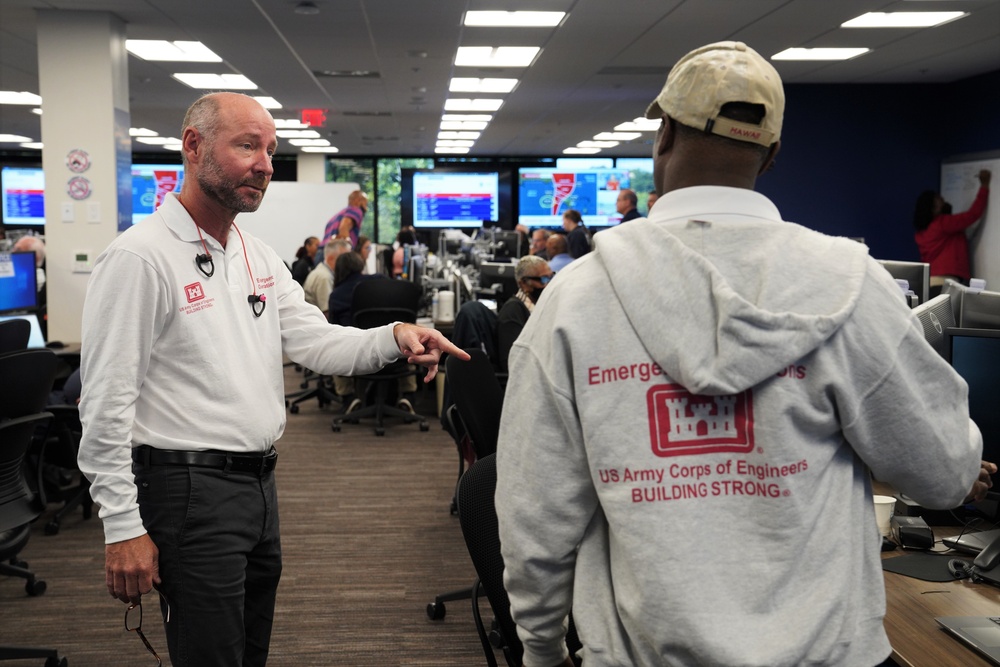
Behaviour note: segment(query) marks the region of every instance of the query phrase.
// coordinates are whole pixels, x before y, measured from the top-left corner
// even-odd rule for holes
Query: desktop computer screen
[[[911,310],[921,323],[924,332],[924,336],[927,341],[945,360],[949,357],[947,330],[956,326],[954,315],[951,304],[951,298],[949,294],[942,294],[916,307]]]
[[[0,313],[5,312],[23,311],[35,309],[38,305],[37,286],[37,278],[35,256],[34,252],[17,252],[15,253],[0,253]]]
[[[979,428],[983,437],[983,460],[1000,462],[1000,383],[1000,330],[952,328],[947,330],[950,345],[951,366],[965,379],[969,387],[969,414]],[[994,478],[994,486],[991,497],[1000,492],[1000,472]]]
[[[3,224],[10,227],[29,226],[45,226],[44,189],[44,170],[40,167],[22,167],[4,166],[0,171],[0,186],[2,186],[2,197],[0,201]]]
[[[914,292],[918,298],[918,304],[926,303],[929,296],[929,284],[930,270],[929,263],[888,260],[877,260],[896,280],[906,280],[910,290]]]

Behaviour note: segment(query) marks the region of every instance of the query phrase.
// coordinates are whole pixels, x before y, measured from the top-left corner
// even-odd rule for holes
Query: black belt
[[[239,455],[218,451],[187,451],[158,449],[147,445],[142,445],[132,449],[132,460],[143,466],[184,466],[220,469],[230,472],[246,473],[258,476],[262,476],[273,471],[276,465],[277,454],[273,447],[266,455]]]

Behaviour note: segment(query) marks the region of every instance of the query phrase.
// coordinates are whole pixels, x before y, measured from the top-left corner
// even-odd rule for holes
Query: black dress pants
[[[266,663],[273,620],[276,592],[282,569],[276,489],[273,471],[259,475],[198,467],[176,466],[144,466],[133,464],[142,522],[159,551],[160,599],[170,658],[175,667],[224,666],[262,667]]]

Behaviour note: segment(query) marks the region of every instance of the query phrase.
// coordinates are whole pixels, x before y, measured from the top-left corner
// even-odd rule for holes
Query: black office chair
[[[476,626],[488,664],[492,667],[497,666],[493,649],[501,650],[509,667],[520,667],[522,663],[523,649],[516,632],[516,626],[510,614],[510,602],[503,584],[504,562],[502,556],[495,505],[496,475],[495,453],[477,460],[463,476],[458,489],[459,518],[466,544],[478,576],[473,588],[473,610]],[[478,599],[481,593],[485,594],[493,614],[492,629],[487,633],[479,608]],[[582,646],[571,618],[566,644],[578,665],[575,654]]]
[[[422,291],[419,285],[406,281],[382,279],[360,281],[352,295],[352,322],[355,327],[368,329],[396,322],[415,323]],[[394,406],[389,400],[396,390],[400,378],[416,375],[417,371],[408,364],[405,359],[401,359],[376,372],[358,377],[367,384],[365,392],[366,406],[347,414],[335,417],[332,423],[332,430],[338,433],[343,422],[357,423],[362,418],[375,417],[375,435],[382,436],[385,432],[385,417],[398,417],[408,424],[418,420],[420,431],[429,431],[427,417]]]
[[[300,409],[299,404],[309,400],[316,399],[320,408],[324,408],[334,403],[341,402],[330,385],[331,380],[330,376],[317,375],[307,369],[301,386],[303,391],[285,395],[285,403],[291,414],[297,414]],[[315,382],[314,386],[308,387],[311,382]]]
[[[499,434],[503,394],[492,363],[481,349],[466,349],[471,358],[468,362],[449,355],[445,363],[446,373],[460,421],[471,442],[476,458],[480,459],[495,453]],[[442,620],[447,614],[446,603],[471,598],[475,593],[471,587],[439,594],[425,609],[430,620]],[[459,511],[461,513],[460,500],[456,499]]]
[[[77,460],[82,431],[78,405],[49,405],[45,410],[54,416],[40,440],[41,446],[38,455],[38,473],[37,487],[41,490],[45,503],[62,502],[63,504],[45,525],[45,535],[58,534],[63,518],[78,507],[82,507],[83,518],[88,521],[92,516],[93,501],[90,495],[90,482],[79,470]]]
[[[449,356],[445,363],[447,380],[452,392],[452,397],[469,434],[477,457],[481,458],[495,452],[499,435],[500,422],[504,393],[495,372],[494,364],[481,349],[466,349],[471,359],[465,362],[455,357]]]
[[[23,350],[0,355],[0,378],[4,378],[0,385],[0,419],[18,417],[43,412],[53,385],[59,361],[55,353],[47,348]]]
[[[0,421],[0,575],[23,577],[26,581],[25,590],[29,596],[43,595],[47,585],[29,569],[29,564],[19,558],[30,537],[31,524],[45,509],[38,496],[29,492],[25,471],[24,459],[28,448],[37,429],[52,416],[48,413],[39,413]],[[0,646],[0,660],[46,658],[45,667],[66,667],[67,662],[65,658],[60,659],[57,650],[47,648]]]
[[[30,338],[31,326],[27,320],[16,318],[0,322],[0,354],[5,354],[7,353],[26,349]]]

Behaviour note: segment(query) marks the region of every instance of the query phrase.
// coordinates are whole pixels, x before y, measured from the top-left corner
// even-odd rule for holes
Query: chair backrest
[[[504,564],[501,549],[495,499],[497,478],[495,454],[491,454],[476,461],[460,479],[456,495],[461,529],[476,572],[493,612],[499,639],[507,663],[512,667],[519,667],[522,663],[523,647],[518,638],[515,624],[510,613],[510,601],[503,584]],[[572,616],[570,616],[566,639],[568,649],[573,656],[582,646]]]
[[[397,321],[415,323],[419,309],[422,289],[419,285],[406,281],[386,279],[370,279],[359,282],[353,291],[351,309],[353,325],[360,328],[373,328]]]
[[[58,364],[58,356],[51,349],[29,349],[0,355],[0,378],[4,378],[0,385],[0,419],[9,419],[42,412],[45,407],[52,389]]]
[[[30,338],[31,326],[28,320],[17,318],[8,320],[0,321],[0,354],[4,354],[12,352],[26,349]]]
[[[44,509],[35,495],[31,493],[25,475],[24,458],[38,426],[53,415],[42,412],[0,422],[0,532],[23,526],[38,517]]]
[[[472,440],[477,457],[481,458],[495,452],[498,440],[503,398],[503,391],[496,376],[493,364],[482,350],[472,348],[467,350],[471,358],[468,362],[450,355],[446,361],[446,376],[452,398]]]
[[[494,497],[496,486],[495,453],[479,459],[468,469],[459,482],[457,494],[458,513],[462,532],[472,561],[493,613],[497,632],[506,661],[510,665],[521,665],[523,649],[516,632],[516,626],[510,614],[510,601],[503,584],[504,562],[502,556]]]

